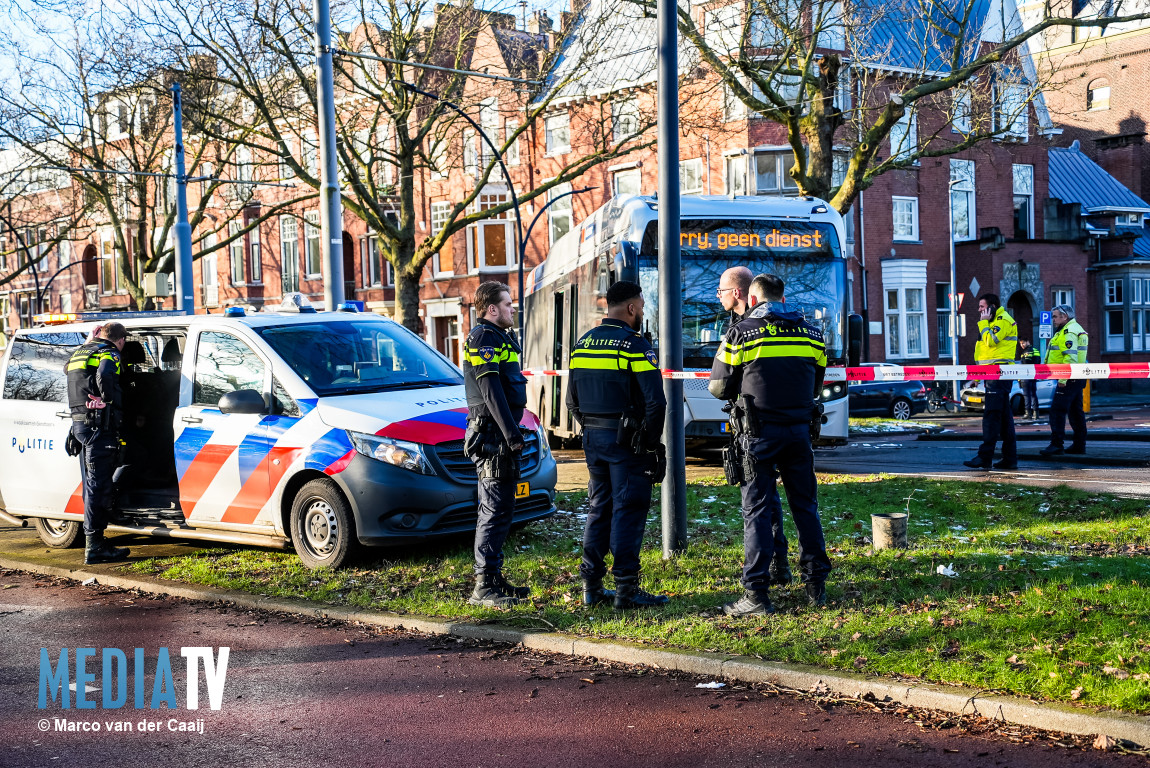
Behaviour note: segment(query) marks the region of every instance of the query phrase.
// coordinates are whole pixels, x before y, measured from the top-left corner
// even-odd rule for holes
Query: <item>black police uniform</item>
[[[609,551],[614,555],[613,573],[619,592],[615,604],[620,607],[665,602],[665,598],[647,595],[638,589],[642,540],[651,500],[652,478],[651,452],[658,450],[666,413],[666,401],[655,351],[641,334],[622,321],[608,318],[580,338],[571,354],[566,405],[582,426],[583,444],[589,472],[588,511],[580,572],[585,582],[598,585],[600,599],[610,596],[601,592],[601,581],[606,572],[605,558]],[[633,450],[631,423],[640,430],[641,452]]]
[[[822,333],[795,312],[787,312],[784,304],[758,304],[740,324],[728,330],[714,362],[709,387],[713,395],[726,401],[740,396],[757,424],[757,436],[749,437],[747,447],[753,458],[755,471],[742,486],[745,559],[742,582],[746,590],[765,595],[769,585],[774,536],[771,529],[771,513],[777,501],[776,479],[780,474],[798,532],[802,578],[809,587],[808,594],[825,594],[821,588],[831,567],[817,510],[817,491],[810,431],[811,421],[816,418],[817,396],[822,386],[827,361]]]
[[[114,488],[113,477],[119,453],[119,433],[122,416],[122,397],[119,379],[121,368],[120,354],[112,342],[99,339],[84,344],[74,351],[65,367],[69,405],[72,421],[70,436],[79,445],[84,505],[84,531],[89,540],[85,558],[88,564],[126,557],[129,550],[110,547],[104,543],[103,534],[114,512]],[[90,407],[97,403],[104,403],[102,408]]]
[[[788,563],[789,542],[786,537],[782,513],[781,501],[776,485],[773,489],[773,498],[769,500],[770,504],[771,525],[773,537],[773,552],[771,558],[770,574],[772,583],[778,585],[786,585],[791,583],[792,577]],[[749,314],[753,308],[749,306],[743,314],[731,310],[729,322],[723,334],[725,334],[744,320]]]
[[[479,507],[474,549],[475,573],[481,576],[500,576],[503,563],[502,549],[514,516],[516,486],[519,478],[519,455],[524,443],[519,424],[527,402],[526,381],[520,366],[521,348],[512,334],[483,319],[473,327],[467,338],[463,369],[468,407],[468,432],[464,450],[477,466]]]

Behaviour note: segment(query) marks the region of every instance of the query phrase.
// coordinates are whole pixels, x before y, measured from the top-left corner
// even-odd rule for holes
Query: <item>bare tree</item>
[[[567,88],[588,70],[581,64],[598,49],[592,42],[610,32],[594,19],[573,19],[558,45],[549,45],[548,34],[516,30],[514,16],[464,3],[437,5],[430,0],[366,0],[336,5],[333,12],[340,23],[339,48],[352,54],[336,57],[338,159],[346,209],[365,222],[395,274],[398,319],[411,329],[417,328],[420,278],[428,259],[449,244],[451,236],[484,219],[510,216],[511,199],[488,203],[482,195],[487,183],[503,179],[495,155],[447,102],[454,103],[489,134],[504,158],[516,154],[520,145],[541,141],[544,118],[566,108]],[[182,39],[219,60],[212,98],[195,106],[207,136],[232,138],[306,187],[319,188],[312,6],[307,0],[274,0],[248,3],[223,0],[166,3],[152,21],[165,40]],[[511,172],[521,203],[541,198],[595,166],[651,144],[652,108],[630,110],[623,130],[610,102],[620,87],[637,88],[617,81],[595,110],[571,110],[570,134],[579,138],[579,152],[558,158],[546,181],[537,182],[526,150],[521,170]],[[449,211],[421,231],[425,184],[463,170],[469,178]],[[429,65],[450,70],[500,69],[520,82],[496,81],[415,65]],[[256,115],[254,128],[235,120],[246,112]],[[563,74],[556,75],[555,61],[564,58]],[[429,99],[410,89],[409,85],[439,98]]]
[[[801,192],[826,199],[839,211],[847,211],[859,193],[884,172],[913,165],[922,158],[953,154],[993,138],[1024,136],[1030,108],[1045,117],[1040,91],[1050,82],[1050,72],[1039,73],[1030,54],[1028,42],[1054,28],[1098,27],[1150,18],[1146,12],[1122,15],[1121,0],[1107,4],[1104,10],[1072,14],[1070,3],[1046,4],[1041,18],[1024,23],[1011,0],[990,4],[977,0],[895,0],[888,2],[837,0],[737,0],[729,5],[707,6],[700,16],[693,4],[679,4],[679,33],[696,49],[707,70],[720,79],[727,98],[757,116],[783,127],[794,158],[789,173]],[[654,7],[650,0],[630,0],[646,8]],[[918,122],[919,113],[937,118]]]
[[[62,11],[57,4],[29,2],[23,22],[35,31],[38,44],[30,49],[14,37],[3,44],[6,57],[15,64],[11,88],[0,89],[0,142],[23,149],[36,171],[65,167],[82,197],[90,225],[107,226],[112,234],[114,257],[104,276],[129,293],[135,306],[144,307],[143,275],[154,272],[170,273],[174,267],[175,190],[170,89],[172,81],[187,79],[192,90],[199,84],[194,68],[204,63],[193,58],[191,67],[179,71],[144,35],[141,18],[120,5],[76,6]],[[261,216],[248,220],[242,232],[218,237],[241,209],[220,202],[221,181],[210,179],[190,215],[197,258],[217,251],[279,211],[276,207],[261,210]],[[188,169],[196,170],[211,160],[217,170],[236,154],[239,143],[191,135],[185,143]]]

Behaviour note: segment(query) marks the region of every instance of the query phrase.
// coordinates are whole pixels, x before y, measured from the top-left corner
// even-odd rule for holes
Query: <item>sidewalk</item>
[[[1019,450],[1018,456],[1020,460],[1032,460],[1047,463],[1052,466],[1069,465],[1109,467],[1150,467],[1150,453],[1144,443],[1150,440],[1150,432],[1143,435],[1132,435],[1098,432],[1091,432],[1086,448],[1087,453],[1083,455],[1069,455],[1043,456],[1039,451],[1049,443],[1049,434],[1018,434]],[[926,442],[961,442],[970,443],[972,448],[982,441],[981,433],[961,432],[948,432],[939,434],[922,434],[916,440]]]

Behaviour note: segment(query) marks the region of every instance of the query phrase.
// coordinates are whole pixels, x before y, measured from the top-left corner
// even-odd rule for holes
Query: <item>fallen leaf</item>
[[[1071,699],[1076,701],[1082,698],[1083,690],[1084,690],[1082,686],[1079,686],[1073,690],[1070,697]]]
[[[1118,745],[1118,741],[1112,737],[1102,734],[1098,734],[1093,743],[1093,748],[1103,751],[1109,751]]]
[[[837,649],[832,649],[828,652],[832,658],[836,657],[840,655],[841,651]]]
[[[595,684],[595,680],[590,678],[580,678],[581,682],[584,682],[590,684]]]
[[[863,635],[859,632],[855,632],[851,637],[852,641],[858,641],[862,636]]]
[[[1126,670],[1108,665],[1105,665],[1102,671],[1106,674],[1114,676],[1117,679],[1126,679],[1130,677],[1130,673]]]
[[[853,662],[853,666],[857,669],[861,669],[868,661],[867,657],[863,656],[857,656]]]

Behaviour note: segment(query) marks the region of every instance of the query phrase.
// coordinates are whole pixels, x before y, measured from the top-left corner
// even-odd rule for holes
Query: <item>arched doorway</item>
[[[355,300],[355,287],[356,283],[355,274],[355,241],[352,235],[345,230],[342,233],[342,251],[345,300]]]
[[[1037,304],[1029,292],[1024,290],[1019,290],[1012,294],[1007,301],[1007,310],[1015,320],[1018,326],[1018,339],[1029,339],[1032,344],[1036,344],[1035,332],[1037,324]]]

